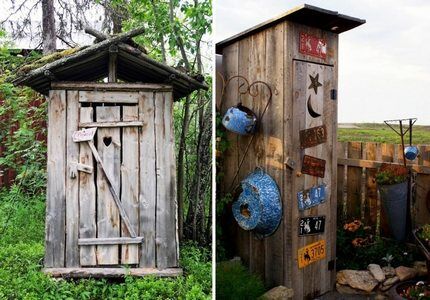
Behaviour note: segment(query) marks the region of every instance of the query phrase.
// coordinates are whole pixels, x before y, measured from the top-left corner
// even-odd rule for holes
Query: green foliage
[[[427,225],[422,226],[420,230],[419,230],[417,234],[419,238],[425,241],[430,241],[430,224],[425,224]]]
[[[181,259],[180,263],[184,270],[185,276],[181,276],[175,279],[163,279],[151,277],[143,278],[137,278],[127,277],[123,282],[117,283],[104,280],[81,280],[77,281],[55,280],[41,273],[43,255],[44,200],[42,195],[29,197],[16,189],[9,193],[4,191],[0,193],[0,299],[124,299],[211,299],[211,271],[210,252],[191,244],[185,244],[181,249]]]
[[[216,289],[217,299],[228,300],[230,299],[235,300],[239,300],[256,299],[264,293],[265,289],[262,281],[258,276],[250,274],[246,268],[238,262],[225,261],[217,264],[216,271]]]
[[[367,269],[368,264],[373,263],[384,265],[390,264],[394,267],[402,265],[407,266],[411,266],[414,260],[420,260],[420,255],[415,249],[409,248],[406,244],[387,239],[377,239],[373,242],[367,245],[357,247],[353,245],[353,240],[357,238],[366,238],[367,236],[366,232],[362,229],[352,232],[340,228],[337,232],[337,270],[348,269],[353,269],[358,270]],[[389,264],[385,258],[391,255],[392,257]]]
[[[0,161],[0,167],[14,170],[17,172],[16,183],[21,186],[23,190],[29,193],[37,193],[45,189],[46,175],[45,171],[46,161],[46,143],[42,138],[46,133],[45,122],[46,124],[46,110],[47,106],[43,98],[34,92],[30,88],[14,87],[11,83],[6,82],[6,78],[10,76],[23,61],[23,58],[12,54],[7,48],[10,45],[6,43],[0,45],[0,101],[2,105],[0,107],[0,140],[4,149]]]
[[[360,123],[356,124],[352,124],[354,128],[338,128],[338,141],[345,142],[353,141],[370,142],[389,143],[400,144],[401,140],[399,136],[391,129],[387,125],[383,124],[373,123]],[[414,125],[413,130],[413,144],[430,144],[430,126],[424,126]],[[407,136],[404,138],[408,138],[408,134]]]

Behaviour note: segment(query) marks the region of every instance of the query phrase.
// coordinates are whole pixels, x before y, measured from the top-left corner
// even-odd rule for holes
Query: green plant
[[[376,180],[377,184],[382,185],[390,185],[405,182],[408,176],[408,172],[407,168],[399,165],[387,164],[382,164],[377,173],[376,174]]]
[[[418,232],[417,233],[418,237],[423,240],[429,242],[430,240],[430,224],[425,224],[427,225],[422,226]]]
[[[391,267],[391,262],[392,262],[394,258],[395,257],[390,254],[388,253],[387,252],[386,256],[382,257],[382,260],[386,263],[388,267]]]
[[[258,276],[250,274],[246,268],[239,262],[235,261],[225,261],[217,264],[216,271],[216,289],[217,299],[230,300],[230,299],[234,300],[238,299],[243,300],[252,299],[256,299],[264,293],[265,289],[262,281]]]
[[[371,235],[369,227],[361,226],[346,226],[346,224],[337,230],[337,262],[336,266],[338,270],[347,269],[354,269],[359,270],[366,269],[370,263],[375,263],[383,265],[391,265],[395,267],[402,265],[411,266],[415,260],[422,259],[419,252],[415,248],[411,248],[406,244],[387,239],[375,238]]]
[[[427,283],[427,284],[422,281],[420,281],[415,284],[408,284],[410,285],[404,284],[406,285],[398,290],[398,294],[405,299],[412,300],[426,300],[430,299],[430,284]]]

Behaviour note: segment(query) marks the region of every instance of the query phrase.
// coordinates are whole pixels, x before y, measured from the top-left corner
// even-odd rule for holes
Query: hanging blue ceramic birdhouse
[[[240,135],[249,135],[254,133],[256,126],[257,122],[257,118],[253,111],[239,103],[237,106],[231,107],[228,109],[222,120],[222,123],[225,128]]]
[[[236,202],[234,202],[232,206],[233,214],[240,227],[246,230],[250,230],[263,237],[267,237],[275,232],[280,222],[282,215],[282,207],[280,193],[276,182],[266,173],[262,169],[257,169],[241,182],[242,193],[241,193]]]
[[[414,160],[418,156],[419,152],[418,148],[415,146],[407,146],[404,150],[404,152],[406,159],[410,160]]]

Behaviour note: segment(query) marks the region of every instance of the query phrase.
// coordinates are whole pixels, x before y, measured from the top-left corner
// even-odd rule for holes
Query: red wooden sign
[[[314,176],[324,178],[326,161],[322,159],[316,158],[308,155],[304,155],[303,160],[302,169],[301,173],[310,175]]]
[[[327,43],[325,39],[323,39],[304,33],[300,33],[300,37],[299,50],[300,53],[316,57],[325,59],[326,58],[327,50]]]

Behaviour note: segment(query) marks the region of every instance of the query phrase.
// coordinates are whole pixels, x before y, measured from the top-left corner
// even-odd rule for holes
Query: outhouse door
[[[331,282],[335,272],[334,268],[336,237],[336,179],[337,163],[334,158],[336,149],[337,113],[336,85],[333,66],[295,60],[293,75],[293,100],[294,120],[293,125],[295,152],[299,175],[295,179],[294,192],[298,215],[297,221],[299,228],[298,237],[292,239],[297,242],[294,255],[300,283],[305,291],[313,291],[318,294],[322,294],[332,289]]]
[[[54,219],[56,224],[61,224],[60,216],[53,211],[60,211],[59,203],[51,205],[50,198],[58,198],[55,190],[65,189],[65,233],[65,251],[64,264],[53,261],[52,266],[81,267],[114,266],[125,265],[161,269],[177,266],[177,250],[174,139],[172,117],[172,91],[156,89],[157,91],[133,91],[73,90],[52,91],[50,97],[50,126],[54,124],[51,115],[63,113],[66,122],[56,129],[57,135],[51,137],[48,153],[49,158],[48,171],[48,219]],[[61,128],[65,128],[65,186],[61,187],[54,173],[61,173],[58,170],[61,153]],[[47,220],[47,246],[53,238],[49,235],[62,235],[59,228]],[[59,250],[54,247],[52,255],[59,256]],[[62,111],[60,105],[64,99],[66,109]],[[96,133],[89,140],[87,132]],[[47,247],[48,262],[51,248]],[[85,131],[86,138],[78,138]],[[52,241],[55,246],[62,241]],[[56,128],[49,128],[51,134]],[[58,171],[49,170],[50,166]]]

